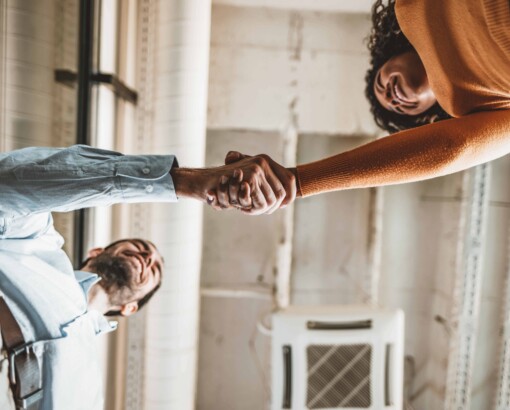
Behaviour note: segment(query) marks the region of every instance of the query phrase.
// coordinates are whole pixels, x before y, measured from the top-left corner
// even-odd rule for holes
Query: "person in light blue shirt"
[[[103,249],[97,248],[91,250],[80,271],[74,271],[71,262],[62,249],[64,239],[54,228],[51,212],[73,210],[86,207],[110,205],[115,203],[158,202],[174,202],[179,197],[188,197],[215,204],[216,191],[224,175],[246,182],[239,198],[251,203],[264,201],[278,208],[280,199],[274,193],[282,190],[276,178],[268,182],[258,163],[239,171],[238,164],[206,169],[179,168],[174,155],[127,155],[78,145],[67,148],[28,148],[0,154],[0,293],[21,329],[25,342],[35,342],[33,346],[42,365],[43,398],[38,403],[40,409],[90,410],[103,408],[100,370],[94,341],[95,336],[114,330],[116,325],[105,318],[105,314],[131,315],[144,305],[160,286],[163,270],[162,258],[154,244],[143,239],[128,239],[116,242]],[[0,409],[7,409],[6,386],[7,360],[2,360],[0,370]]]

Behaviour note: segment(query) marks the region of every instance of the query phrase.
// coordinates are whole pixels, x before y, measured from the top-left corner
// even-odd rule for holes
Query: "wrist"
[[[201,184],[202,180],[200,177],[200,170],[198,169],[174,167],[170,172],[173,181],[176,194],[179,197],[185,197],[199,199],[204,200],[203,195],[203,189],[201,189]]]

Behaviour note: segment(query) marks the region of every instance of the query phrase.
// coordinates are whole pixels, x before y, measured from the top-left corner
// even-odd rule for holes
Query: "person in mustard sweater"
[[[373,7],[373,30],[369,41],[372,57],[372,66],[367,75],[368,86],[367,95],[372,105],[372,112],[378,125],[394,134],[339,154],[294,168],[284,168],[266,155],[251,157],[235,152],[228,152],[226,163],[237,163],[238,168],[235,172],[220,179],[216,192],[211,192],[207,200],[213,207],[228,208],[235,207],[248,214],[270,213],[300,197],[338,190],[389,185],[423,180],[451,174],[498,158],[510,153],[510,2],[506,0],[447,0],[437,1],[415,0],[390,0],[387,6],[378,0]],[[254,163],[260,167],[260,178],[279,179],[280,184],[269,183],[271,190],[266,187],[263,193],[266,200],[253,202],[250,195],[261,190],[253,181],[243,181],[243,168]],[[390,36],[405,38],[399,44],[394,40],[382,47]]]

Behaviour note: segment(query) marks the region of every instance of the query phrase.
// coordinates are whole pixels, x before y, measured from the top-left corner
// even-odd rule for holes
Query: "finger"
[[[287,170],[274,161],[268,156],[264,154],[257,155],[259,156],[254,157],[256,162],[263,172],[263,177],[270,186],[271,192],[263,185],[262,186],[265,195],[269,195],[266,199],[271,206],[266,213],[271,213],[278,209],[286,197],[286,192],[283,185],[286,181],[287,175],[282,173],[281,170],[287,172]],[[294,174],[288,172],[291,176]],[[279,171],[278,174],[275,172]],[[271,199],[274,198],[274,201]]]
[[[218,206],[222,209],[227,209],[231,207],[230,204],[228,192],[228,187],[229,177],[225,175],[224,175],[220,177],[220,181],[217,190],[216,195],[218,202]]]
[[[217,211],[222,209],[219,205],[215,192],[211,191],[209,191],[208,193],[207,191],[206,200],[207,204],[211,206],[213,209],[217,210]]]
[[[264,171],[264,181],[262,181],[261,186],[262,191],[264,194],[269,206],[268,210],[264,213],[270,214],[279,208],[286,196],[285,190],[282,184],[271,168]]]
[[[280,189],[273,178],[273,175],[268,175],[267,171],[264,173],[267,175],[267,179],[278,199],[284,194],[284,197],[280,206],[285,205],[285,206],[291,203],[295,200],[297,193],[297,173],[296,168],[285,168],[276,162],[266,154],[260,154],[255,157],[265,160],[280,183],[284,191],[280,191]]]
[[[245,155],[237,151],[229,151],[226,156],[225,159],[225,164],[227,165],[241,160],[246,158],[250,158],[250,156],[249,155]]]
[[[242,208],[244,208],[248,209],[254,207],[252,206],[251,189],[249,183],[245,182],[242,182],[240,187],[239,194],[239,203]]]
[[[258,215],[262,214],[267,211],[268,207],[267,201],[265,196],[258,184],[253,184],[251,187],[251,192],[252,208],[245,212],[254,215]]]
[[[295,168],[285,168],[280,166],[271,160],[271,167],[281,183],[284,189],[285,195],[281,204],[281,207],[284,207],[291,203],[295,200],[297,193],[297,180]]]
[[[260,184],[260,189],[262,193],[263,194],[267,204],[267,206],[263,213],[267,214],[271,214],[273,212],[278,208],[281,201],[277,201],[277,199],[273,190],[269,183],[265,180],[262,180]]]
[[[229,199],[230,204],[235,206],[239,204],[239,192],[240,186],[242,182],[243,177],[243,173],[241,169],[237,169],[235,170],[234,171],[233,176],[230,180],[228,189]]]

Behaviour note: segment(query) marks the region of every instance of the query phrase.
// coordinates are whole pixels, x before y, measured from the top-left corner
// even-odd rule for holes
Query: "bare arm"
[[[287,169],[278,164],[268,157],[263,156],[288,192],[291,188],[295,193],[285,198],[281,205],[291,203],[295,197],[316,195],[320,193],[339,190],[380,186],[418,181],[437,177],[457,172],[500,157],[510,152],[510,110],[501,110],[473,114],[465,117],[444,121],[401,132],[342,153],[314,162]],[[232,178],[228,187],[218,186],[218,199],[225,208],[232,200],[236,201],[238,185]],[[228,153],[226,163],[235,165],[238,158],[256,158],[237,153]],[[255,207],[258,214],[269,211]]]
[[[428,179],[454,173],[497,158],[510,153],[510,110],[477,113],[460,118],[448,120],[401,132],[331,157],[297,167],[297,175],[301,196],[308,196],[330,191],[346,189],[369,187],[403,183]]]

